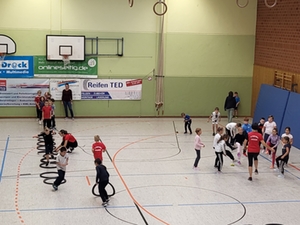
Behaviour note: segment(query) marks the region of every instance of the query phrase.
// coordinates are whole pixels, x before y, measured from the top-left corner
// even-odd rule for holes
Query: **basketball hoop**
[[[0,62],[1,64],[4,60],[6,55],[4,52],[0,52]]]
[[[66,66],[70,64],[70,60],[68,55],[62,55],[62,60],[64,64],[64,66]]]

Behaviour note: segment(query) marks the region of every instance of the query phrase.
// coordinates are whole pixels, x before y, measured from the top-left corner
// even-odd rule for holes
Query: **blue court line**
[[[242,204],[245,205],[266,204],[277,204],[282,203],[280,204],[295,203],[300,203],[300,200],[276,200],[272,201],[264,201],[244,202],[225,202],[205,203],[185,204],[179,204],[177,205],[181,207],[202,206],[213,206],[232,205],[238,205]],[[103,207],[101,206],[94,206],[92,207],[84,207],[64,208],[50,208],[30,209],[20,209],[20,212],[32,212],[51,211],[65,211],[82,210],[86,210],[103,209]],[[116,206],[110,205],[106,208],[117,209],[130,209],[130,208],[134,209],[136,207],[133,205],[126,205]],[[151,204],[153,205],[143,205],[143,207],[148,208],[168,207],[172,207],[175,205],[171,204],[155,204],[157,205]],[[6,209],[4,210],[0,210],[0,213],[15,213],[15,209]]]
[[[9,139],[10,138],[8,135],[6,142],[6,146],[4,150],[4,155],[3,156],[1,169],[0,174],[0,183],[2,179],[3,168],[4,170],[4,165],[6,157],[6,155],[8,147]]]

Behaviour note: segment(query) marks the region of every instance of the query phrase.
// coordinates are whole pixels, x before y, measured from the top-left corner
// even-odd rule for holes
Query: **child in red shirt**
[[[37,95],[36,95],[34,100],[36,107],[37,121],[41,120],[40,119],[40,101],[41,93],[42,93],[40,89],[38,92],[37,90]]]
[[[42,109],[42,117],[44,129],[46,127],[50,128],[51,126],[52,109],[52,108],[48,101],[45,101],[45,105]]]
[[[102,152],[105,152],[106,151],[106,147],[101,141],[99,135],[95,135],[94,138],[95,143],[93,143],[92,147],[92,151],[94,156],[94,160],[95,159],[99,158],[102,162],[103,161]]]

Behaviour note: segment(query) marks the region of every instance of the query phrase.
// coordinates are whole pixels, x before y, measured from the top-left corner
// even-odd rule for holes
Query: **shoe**
[[[252,177],[249,177],[248,180],[251,181],[252,181]]]
[[[72,118],[73,122],[75,120],[73,116]]]
[[[49,161],[47,161],[46,164],[47,167],[49,165]]]
[[[184,134],[187,134],[187,132],[184,132]]]
[[[69,117],[65,117],[65,120],[69,119],[67,118]]]
[[[194,170],[199,170],[199,167],[193,167]]]
[[[234,163],[231,163],[230,166],[235,166]]]
[[[69,149],[68,148],[67,153],[71,153],[73,152]]]
[[[70,148],[71,153],[74,149],[73,147],[70,147]]]
[[[240,161],[236,162],[240,165],[241,165],[241,162]]]
[[[213,133],[212,136],[215,136],[215,133]]]
[[[255,169],[255,174],[258,175],[258,171],[259,170]]]
[[[111,200],[109,198],[105,201],[107,203]]]
[[[43,124],[42,123],[41,119],[40,121],[39,119],[39,125]]]
[[[107,207],[108,203],[107,205],[107,202],[103,202],[102,205],[103,207]]]
[[[284,174],[280,173],[278,176],[278,178],[284,178]]]
[[[189,133],[192,134],[192,132]]]
[[[273,171],[275,172],[279,172],[279,169],[278,168],[274,168]]]
[[[217,168],[217,165],[214,165],[214,168]]]
[[[222,174],[222,172],[221,171],[217,171],[216,174]]]
[[[58,188],[56,185],[55,186],[53,182],[52,186],[55,191],[59,190],[58,189]]]

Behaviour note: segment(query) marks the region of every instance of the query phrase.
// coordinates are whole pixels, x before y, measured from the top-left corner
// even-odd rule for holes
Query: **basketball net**
[[[65,66],[69,65],[70,64],[70,60],[68,55],[63,55],[62,58],[64,65]]]
[[[6,53],[0,52],[0,63],[1,65],[4,60],[6,55],[4,54]]]

